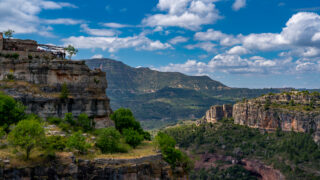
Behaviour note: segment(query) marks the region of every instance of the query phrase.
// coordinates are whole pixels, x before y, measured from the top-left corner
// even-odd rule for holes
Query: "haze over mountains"
[[[273,91],[273,93],[282,91],[285,89],[258,89],[232,88],[228,87],[222,83],[211,79],[206,76],[188,76],[181,73],[173,72],[161,72],[145,68],[133,68],[119,61],[108,59],[93,59],[86,60],[86,64],[92,69],[101,67],[106,73],[108,83],[107,94],[111,101],[111,107],[115,110],[121,107],[130,108],[138,119],[143,122],[142,125],[147,128],[158,128],[170,124],[175,123],[179,120],[196,119],[202,117],[210,106],[220,104],[232,104],[243,98],[250,98],[259,96]]]

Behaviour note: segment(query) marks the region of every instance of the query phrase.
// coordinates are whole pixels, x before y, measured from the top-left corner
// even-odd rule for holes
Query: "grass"
[[[83,155],[79,157],[91,159],[93,158],[97,158],[116,159],[132,159],[144,157],[158,154],[155,150],[153,145],[151,141],[145,141],[134,149],[129,150],[129,152],[127,153],[119,153],[101,154],[99,153],[92,155],[93,154]]]

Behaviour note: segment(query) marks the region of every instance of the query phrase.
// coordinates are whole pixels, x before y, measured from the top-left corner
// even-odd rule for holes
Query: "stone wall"
[[[8,94],[23,102],[27,107],[28,112],[37,114],[44,118],[54,116],[63,117],[65,113],[70,112],[77,116],[81,113],[86,113],[91,117],[95,118],[96,122],[96,127],[104,127],[111,124],[109,117],[112,111],[109,104],[109,100],[105,92],[107,87],[106,74],[99,70],[91,70],[86,66],[84,61],[54,60],[39,59],[25,60],[5,59],[7,58],[0,57],[0,88]],[[63,84],[67,84],[69,95],[67,99],[61,99],[60,94]],[[9,73],[11,75],[16,79],[12,82],[4,81]]]

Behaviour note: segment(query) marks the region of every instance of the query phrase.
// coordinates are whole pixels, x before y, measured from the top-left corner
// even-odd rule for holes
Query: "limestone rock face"
[[[169,165],[163,160],[161,155],[148,156],[146,157],[135,159],[97,159],[91,160],[81,159],[77,159],[70,153],[61,153],[56,155],[56,159],[45,165],[40,166],[19,168],[10,166],[10,164],[0,167],[0,179],[54,179],[58,180],[69,179],[77,179],[81,180],[94,179],[126,180],[128,179],[155,180],[164,179],[162,180],[177,179],[187,179],[183,176],[179,177],[175,177],[172,175],[172,171]]]
[[[319,97],[310,95],[306,95],[295,93],[293,94],[269,95],[250,100],[244,102],[238,103],[233,106],[233,116],[235,124],[246,125],[255,128],[259,128],[269,130],[275,130],[280,127],[283,131],[289,131],[293,130],[299,132],[314,132],[315,141],[319,141],[320,123],[320,116],[319,103],[320,105]],[[313,109],[306,109],[306,107],[310,107],[311,101]]]
[[[220,106],[222,105],[211,106],[209,110],[206,113],[205,117],[205,121],[209,123],[215,123],[222,119],[223,118],[228,118],[232,117],[232,105],[225,105],[227,104]]]
[[[72,112],[76,117],[81,113],[85,113],[94,118],[96,122],[96,127],[105,127],[113,123],[108,119],[112,111],[109,104],[109,100],[105,92],[107,87],[106,74],[99,70],[91,70],[86,66],[84,61],[55,60],[37,59],[19,60],[3,58],[0,57],[0,89],[6,93],[13,96],[16,99],[22,101],[25,106],[27,106],[27,112],[37,114],[42,117],[45,118],[52,116],[63,117],[65,113]],[[64,99],[60,98],[61,89],[65,83],[69,92],[68,98]],[[12,81],[7,81],[8,75],[15,80]]]

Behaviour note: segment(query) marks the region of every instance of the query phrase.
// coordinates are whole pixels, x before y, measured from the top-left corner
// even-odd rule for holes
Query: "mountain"
[[[154,128],[158,128],[166,125],[175,123],[180,120],[195,119],[202,117],[205,112],[211,105],[226,104],[232,104],[243,98],[250,98],[259,96],[271,92],[279,92],[283,89],[258,89],[232,88],[228,87],[220,82],[213,80],[207,76],[189,76],[176,72],[161,72],[147,68],[133,68],[119,61],[108,59],[90,59],[85,62],[91,69],[100,68],[106,73],[108,83],[107,94],[110,99],[111,106],[113,110],[123,107],[130,108],[133,112],[137,119],[141,121],[143,126],[150,129]]]

